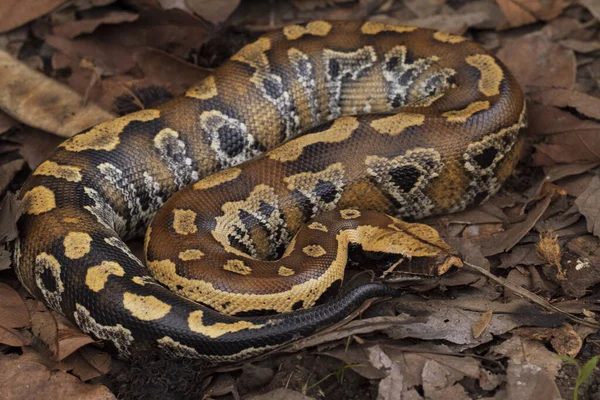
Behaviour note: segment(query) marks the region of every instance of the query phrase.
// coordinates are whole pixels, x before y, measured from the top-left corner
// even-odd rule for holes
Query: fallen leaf
[[[554,353],[550,351],[540,342],[536,340],[532,340],[524,339],[517,335],[515,335],[496,346],[492,347],[491,352],[507,357],[516,364],[524,364],[526,363],[540,367],[547,371],[551,377],[555,377],[562,366],[562,362]]]
[[[547,105],[558,107],[569,107],[573,108],[583,115],[600,121],[600,99],[590,95],[581,92],[570,90],[556,88],[558,89],[542,89],[538,91],[529,93],[529,100],[538,102]]]
[[[454,367],[451,365],[443,365],[433,360],[428,360],[423,367],[422,375],[423,383],[423,389],[425,398],[439,400],[443,399],[470,400],[471,398],[466,392],[463,386],[453,383],[457,382],[450,376],[449,369]]]
[[[514,400],[527,400],[534,399],[557,400],[563,400],[553,376],[541,367],[527,362],[519,363],[511,360],[508,364],[507,373],[507,394],[509,399]]]
[[[29,327],[30,325],[29,313],[25,304],[22,298],[14,289],[7,285],[0,282],[0,327],[9,328],[16,328]]]
[[[600,237],[600,177],[594,176],[590,182],[588,188],[574,201],[582,215],[586,218],[588,231],[598,237]]]
[[[513,224],[510,228],[503,232],[485,237],[474,241],[481,245],[481,252],[483,256],[489,256],[505,252],[513,248],[532,228],[543,214],[550,204],[554,196],[551,194],[547,194],[528,212],[525,220],[521,222]]]
[[[593,41],[587,41],[572,39],[566,39],[559,42],[562,46],[583,54],[594,52],[600,50],[600,41],[595,40]]]
[[[558,281],[564,293],[569,296],[578,297],[582,297],[589,293],[591,288],[600,282],[600,268],[597,267],[600,265],[600,242],[598,238],[590,235],[585,234],[574,238],[567,243],[565,253],[561,262],[566,272],[567,279]]]
[[[600,20],[600,3],[597,2],[597,0],[579,0],[579,3],[588,9],[593,16],[594,16],[596,20]]]
[[[0,112],[0,135],[4,134],[6,132],[10,129],[18,125],[18,122],[7,114],[1,111]]]
[[[51,11],[67,1],[68,0],[3,0],[0,4],[0,33],[8,31],[18,27],[31,21]]]
[[[403,374],[401,369],[399,365],[395,363],[392,363],[387,376],[380,381],[378,387],[378,391],[377,400],[396,400],[403,397],[401,394],[404,390],[403,379]]]
[[[248,400],[313,400],[313,398],[304,395],[299,392],[286,388],[282,387],[264,394],[248,397]]]
[[[512,332],[526,339],[543,340],[549,340],[556,352],[561,355],[575,358],[583,346],[583,342],[578,333],[574,330],[572,325],[566,323],[558,328],[518,328]]]
[[[577,65],[574,51],[553,42],[548,31],[541,30],[518,38],[509,42],[498,51],[497,55],[506,65],[525,89],[531,86],[540,87],[562,88],[571,89],[575,83]],[[536,59],[535,63],[522,62],[526,58]]]
[[[85,384],[74,376],[61,371],[52,371],[42,364],[29,361],[21,361],[17,358],[12,358],[5,356],[0,356],[0,392],[5,399],[65,399],[98,400],[116,400],[116,398],[105,386],[99,385]]]
[[[56,361],[60,361],[64,359],[80,348],[95,341],[91,337],[83,333],[66,320],[66,318],[52,311],[41,309],[33,313],[31,318],[32,322],[32,328],[34,335],[44,343],[50,354],[50,358]]]
[[[0,324],[0,344],[2,344],[14,347],[19,347],[24,346],[29,344],[29,342],[19,331],[12,329],[4,327]]]
[[[539,20],[549,20],[557,17],[568,4],[562,0],[554,0],[542,2],[535,0],[496,0],[506,18],[506,22],[497,28],[502,29],[512,28],[533,23]]]
[[[67,22],[53,27],[53,32],[55,35],[62,36],[72,39],[82,34],[88,34],[93,32],[100,26],[104,24],[117,24],[134,21],[138,19],[139,15],[133,12],[116,10],[108,10],[99,14],[97,13],[92,17]]]
[[[206,20],[214,24],[221,23],[225,21],[235,10],[240,5],[240,0],[185,0],[186,5],[196,14]]]
[[[473,323],[472,326],[472,330],[474,338],[479,338],[484,331],[488,326],[491,320],[492,316],[492,311],[490,310],[491,311],[487,311],[481,315],[480,319]]]
[[[70,355],[56,365],[56,368],[64,371],[68,371],[80,378],[84,382],[97,377],[104,375],[110,371],[112,357],[107,353],[91,346],[84,346],[74,353]]]
[[[82,105],[82,98],[70,89],[47,77],[42,74],[27,67],[0,49],[0,67],[5,71],[0,76],[0,86],[5,87],[0,93],[0,108],[18,120],[30,125],[56,134],[63,137],[69,137],[87,128],[112,118],[113,116],[93,104]]]

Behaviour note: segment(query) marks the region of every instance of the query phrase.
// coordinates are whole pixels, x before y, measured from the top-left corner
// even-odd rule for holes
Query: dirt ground
[[[109,399],[113,398],[324,399],[573,399],[578,372],[575,362],[582,366],[600,354],[600,59],[600,1],[592,0],[51,0],[3,0],[0,5],[0,211],[0,399],[43,398]],[[527,94],[529,114],[528,140],[516,171],[498,195],[476,209],[426,220],[470,265],[439,278],[405,283],[403,296],[371,304],[354,321],[242,365],[209,371],[191,362],[172,362],[150,354],[126,363],[114,358],[59,315],[31,297],[20,284],[11,266],[12,241],[16,238],[17,201],[15,195],[29,174],[68,136],[115,116],[154,106],[179,95],[246,44],[268,30],[316,19],[361,19],[433,28],[469,37],[494,52],[512,70]],[[600,400],[600,369],[592,368],[579,390],[579,399]],[[345,279],[355,285],[367,280],[369,275],[358,267]],[[139,241],[130,245],[139,251]]]

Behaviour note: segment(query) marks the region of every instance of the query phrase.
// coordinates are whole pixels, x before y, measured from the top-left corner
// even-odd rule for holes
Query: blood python
[[[504,65],[480,46],[460,36],[430,30],[372,22],[336,22],[316,21],[272,32],[247,45],[202,82],[188,90],[184,96],[155,109],[146,109],[96,126],[64,142],[33,174],[21,191],[20,239],[15,252],[16,270],[23,285],[38,298],[125,358],[139,349],[156,348],[170,356],[199,359],[211,363],[240,360],[313,333],[345,318],[367,299],[395,293],[382,284],[370,283],[329,300],[328,295],[342,281],[350,246],[371,255],[396,255],[410,272],[434,274],[460,262],[429,226],[404,223],[394,217],[413,219],[454,212],[489,198],[513,171],[522,142],[520,133],[525,125],[525,101],[520,87]],[[146,267],[123,242],[145,233]]]

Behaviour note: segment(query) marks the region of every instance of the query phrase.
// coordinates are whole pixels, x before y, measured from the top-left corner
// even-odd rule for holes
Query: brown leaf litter
[[[600,218],[600,7],[592,0],[479,0],[475,1],[361,0],[218,1],[214,0],[76,0],[10,0],[0,3],[0,52],[4,65],[11,65],[11,72],[0,75],[0,211],[0,397],[14,399],[37,397],[107,399],[118,397],[151,398],[167,393],[179,398],[307,399],[311,398],[430,399],[549,399],[571,397],[576,374],[562,365],[557,353],[574,357],[582,363],[599,352]],[[369,19],[383,22],[435,28],[472,38],[498,54],[520,81],[528,96],[529,124],[526,146],[518,169],[502,191],[480,207],[444,217],[425,220],[458,252],[469,267],[432,279],[394,283],[406,291],[400,298],[366,304],[343,323],[247,364],[206,372],[195,365],[145,358],[125,364],[99,349],[93,340],[27,294],[11,271],[11,242],[16,236],[17,203],[14,193],[32,171],[63,138],[112,116],[154,106],[179,95],[247,42],[266,30],[315,19]],[[597,371],[579,393],[581,399],[591,399],[600,379]],[[371,275],[363,271],[349,271],[348,284],[371,281]]]

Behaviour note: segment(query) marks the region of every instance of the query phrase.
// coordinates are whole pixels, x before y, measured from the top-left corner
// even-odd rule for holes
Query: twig
[[[586,320],[578,317],[553,305],[541,297],[519,286],[512,283],[501,277],[495,276],[483,268],[465,261],[464,265],[476,270],[485,276],[509,289],[519,295],[535,303],[548,310],[565,315],[571,320],[580,324],[597,329],[600,329],[600,323]]]

